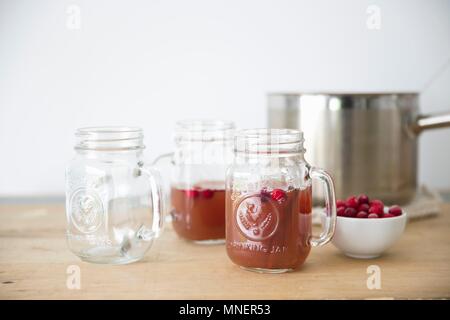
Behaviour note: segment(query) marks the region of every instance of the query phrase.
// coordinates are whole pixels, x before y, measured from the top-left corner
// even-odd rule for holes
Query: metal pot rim
[[[298,91],[288,91],[284,92],[269,92],[267,96],[306,96],[304,95],[313,96],[332,96],[341,97],[356,96],[358,97],[373,96],[377,97],[382,96],[390,96],[394,95],[398,96],[403,95],[401,96],[408,95],[419,95],[420,93],[416,91],[387,91],[383,92],[373,91],[374,92],[366,91],[359,91],[354,92],[344,91],[338,91],[332,92],[334,91],[324,92],[320,91],[316,92],[312,91],[304,91],[306,92]]]

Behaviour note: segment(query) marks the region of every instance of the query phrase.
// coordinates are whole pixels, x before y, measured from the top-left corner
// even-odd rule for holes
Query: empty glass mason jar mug
[[[70,250],[85,261],[97,263],[124,264],[140,260],[151,246],[154,239],[158,237],[161,231],[163,220],[163,198],[158,171],[145,165],[143,161],[143,132],[140,128],[117,127],[91,127],[76,130],[77,143],[75,147],[76,154],[66,168],[66,198],[67,240]]]
[[[304,158],[303,137],[301,131],[284,129],[254,129],[237,132],[235,143],[235,159],[227,174],[226,191],[226,245],[228,256],[235,264],[252,271],[278,273],[294,270],[303,264],[309,253],[311,247],[323,245],[330,241],[335,229],[336,216],[335,192],[332,178],[324,170],[309,166]],[[323,232],[319,237],[312,235],[312,179],[317,179],[324,184],[326,218]]]
[[[158,163],[162,158],[170,158],[172,162],[172,174],[170,195],[172,223],[174,229],[180,237],[202,244],[208,244],[223,243],[225,236],[225,178],[227,166],[232,163],[233,155],[233,144],[234,124],[230,122],[209,120],[187,120],[177,122],[175,134],[175,149],[173,153],[160,156],[154,163]]]

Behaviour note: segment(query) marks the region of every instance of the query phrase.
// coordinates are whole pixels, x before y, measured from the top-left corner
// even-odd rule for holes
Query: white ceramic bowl
[[[407,214],[403,211],[402,215],[396,217],[372,219],[364,218],[357,218],[337,217],[336,228],[332,243],[346,255],[353,258],[368,259],[379,257],[385,251],[391,247],[400,237],[404,231],[407,220]]]

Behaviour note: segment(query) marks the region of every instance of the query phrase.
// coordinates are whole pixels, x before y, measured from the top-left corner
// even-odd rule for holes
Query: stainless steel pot
[[[419,114],[418,93],[397,93],[353,94],[327,93],[323,94],[277,93],[268,95],[269,127],[278,128],[300,128],[304,133],[308,162],[328,170],[335,180],[337,198],[344,198],[352,194],[366,193],[370,196],[378,198],[390,203],[405,204],[413,198],[417,187],[417,135],[424,130],[450,126],[450,113],[441,115],[427,116]]]

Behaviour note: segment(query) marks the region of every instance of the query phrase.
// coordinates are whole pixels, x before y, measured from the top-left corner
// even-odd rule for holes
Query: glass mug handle
[[[160,155],[153,160],[152,165],[153,166],[159,168],[161,168],[162,162],[164,160],[169,160],[171,165],[174,165],[174,153],[172,152],[168,152],[170,153],[165,153]],[[165,179],[164,182],[165,193],[165,197],[163,201],[164,203],[165,208],[169,208],[171,207],[170,198],[170,185],[167,183],[171,180],[169,179]],[[166,214],[168,215],[165,215],[165,222],[168,223],[172,221],[172,217],[170,214]]]
[[[326,214],[325,227],[319,237],[315,236],[311,237],[309,242],[312,247],[322,246],[329,242],[334,235],[337,216],[336,207],[335,192],[334,183],[332,178],[327,172],[322,169],[314,167],[310,167],[310,175],[312,179],[316,179],[320,181],[324,184],[325,208]]]
[[[170,159],[172,161],[174,154],[173,152],[169,152],[171,153],[167,153],[159,155],[152,163],[153,167],[154,166],[158,165],[159,162],[165,159]]]
[[[159,237],[161,233],[164,223],[164,196],[161,187],[161,178],[158,170],[147,166],[143,166],[139,168],[141,173],[147,177],[150,183],[152,199],[153,216],[152,220],[152,233],[155,238]]]

